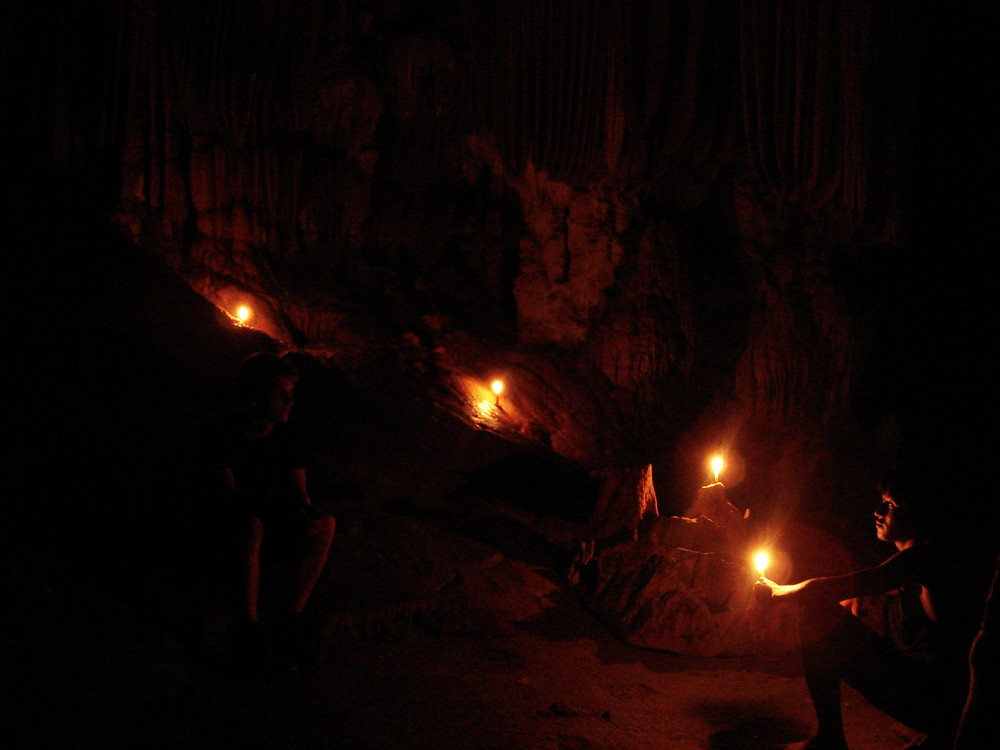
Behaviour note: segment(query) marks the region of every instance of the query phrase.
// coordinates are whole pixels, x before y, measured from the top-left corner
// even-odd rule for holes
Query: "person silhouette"
[[[756,583],[756,594],[760,599],[795,603],[799,609],[800,651],[805,679],[818,724],[816,735],[792,747],[814,750],[846,750],[841,703],[841,682],[847,682],[875,706],[924,736],[922,748],[950,748],[968,689],[968,653],[985,597],[982,577],[970,573],[966,549],[938,533],[942,527],[931,482],[922,483],[915,472],[895,472],[880,483],[881,501],[873,512],[877,539],[894,545],[897,551],[878,566],[840,575],[809,579],[784,586],[762,576]],[[857,597],[885,594],[885,633],[877,633],[854,614]]]
[[[303,634],[302,613],[327,562],[336,526],[333,516],[316,508],[308,493],[306,470],[306,453],[298,433],[290,423],[298,372],[289,359],[265,352],[251,355],[240,365],[238,379],[241,408],[208,426],[205,452],[207,464],[229,518],[239,527],[242,576],[240,613],[231,631],[234,652],[246,667],[259,672],[279,674],[315,664],[315,655]],[[291,573],[284,602],[267,631],[262,627],[260,617],[261,569],[264,550],[292,560]]]

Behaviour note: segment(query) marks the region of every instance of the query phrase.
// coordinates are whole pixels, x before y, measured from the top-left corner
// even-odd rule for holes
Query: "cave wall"
[[[811,509],[836,516],[860,486],[836,477],[846,467],[863,475],[892,453],[886,431],[860,425],[852,396],[865,376],[877,322],[872,290],[856,278],[906,244],[923,16],[910,4],[712,0],[675,4],[543,0],[473,4],[442,2],[137,1],[76,6],[57,2],[48,27],[25,11],[24,27],[59,29],[36,34],[52,56],[50,88],[23,90],[27,109],[53,125],[45,156],[58,168],[81,172],[98,165],[114,189],[114,219],[137,244],[157,249],[199,293],[230,313],[243,301],[254,306],[253,326],[367,382],[375,363],[394,357],[444,408],[476,427],[555,452],[594,470],[655,465],[662,510],[680,512],[700,479],[702,452],[721,443],[746,464],[744,505]],[[500,372],[509,378],[508,412],[484,422],[473,415],[471,384]]]

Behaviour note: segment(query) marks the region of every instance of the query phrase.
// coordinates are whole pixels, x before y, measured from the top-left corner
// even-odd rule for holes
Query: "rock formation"
[[[701,534],[683,518],[702,456],[719,443],[738,449],[745,461],[740,504],[777,521],[804,512],[820,525],[844,527],[896,445],[882,383],[873,377],[879,303],[914,222],[908,193],[917,136],[923,10],[908,4],[835,3],[737,2],[672,3],[536,0],[459,3],[254,0],[248,3],[139,1],[55,5],[21,9],[6,28],[17,57],[47,70],[48,88],[21,82],[11,90],[25,123],[52,122],[50,131],[21,125],[26,154],[42,153],[55,170],[93,179],[114,196],[105,203],[129,240],[158,252],[193,289],[217,306],[224,326],[246,305],[249,325],[291,350],[311,355],[373,397],[384,381],[473,430],[571,462],[605,483],[591,515],[591,541],[632,538],[599,563],[703,593],[654,604],[628,598],[633,586],[602,572],[599,599],[639,621],[715,617],[744,575],[701,541],[689,555],[661,536]],[[689,645],[699,652],[725,650],[725,626],[700,633]],[[507,383],[502,402],[492,403],[487,384],[500,373]],[[679,634],[635,636],[647,644]],[[862,415],[858,395],[875,392]]]

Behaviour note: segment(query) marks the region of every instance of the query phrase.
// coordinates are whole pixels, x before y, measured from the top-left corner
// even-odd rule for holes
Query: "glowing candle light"
[[[714,475],[714,481],[719,483],[719,478],[722,470],[724,467],[724,461],[722,456],[716,455],[710,460],[710,465]]]
[[[241,323],[246,324],[250,319],[252,315],[252,311],[247,305],[242,305],[237,308],[236,312],[236,316]]]
[[[754,554],[754,564],[757,571],[760,575],[763,575],[770,561],[770,557],[767,551],[761,550]]]
[[[500,396],[504,389],[504,383],[500,380],[494,380],[491,385],[491,389],[496,395],[496,406],[500,406]]]

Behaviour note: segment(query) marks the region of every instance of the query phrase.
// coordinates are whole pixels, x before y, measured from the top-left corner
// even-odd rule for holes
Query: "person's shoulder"
[[[952,545],[945,540],[934,537],[932,537],[918,541],[909,548],[903,551],[914,559],[925,560],[942,560],[954,553],[954,549]]]
[[[923,571],[936,567],[940,567],[947,556],[947,549],[934,539],[924,539],[917,542],[896,552],[891,558],[896,561],[912,576],[920,577]]]
[[[929,539],[907,550],[910,554],[912,566],[921,572],[921,577],[931,580],[940,578],[953,579],[958,575],[972,580],[982,577],[982,571],[987,567],[979,549],[968,541],[951,536],[941,536]]]

